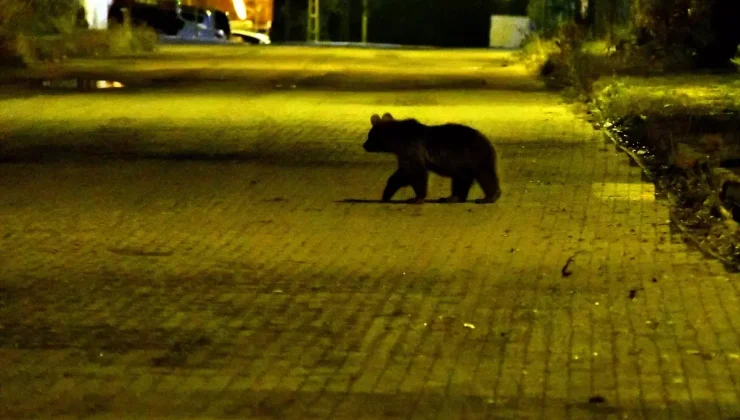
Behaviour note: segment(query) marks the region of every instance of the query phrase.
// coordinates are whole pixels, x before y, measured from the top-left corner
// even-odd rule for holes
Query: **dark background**
[[[488,47],[490,19],[491,14],[526,15],[527,0],[459,0],[455,1],[429,0],[369,0],[368,42],[457,47]],[[361,41],[362,15],[362,0],[321,0],[322,41]],[[275,0],[275,12],[271,37],[274,42],[295,41],[306,41],[306,14],[307,0]]]

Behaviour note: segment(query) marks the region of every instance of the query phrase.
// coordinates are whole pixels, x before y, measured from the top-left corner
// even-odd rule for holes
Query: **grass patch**
[[[645,163],[654,168],[672,168],[676,166],[686,169],[703,162],[716,166],[723,161],[740,157],[740,79],[735,75],[675,75],[656,77],[613,77],[605,78],[594,84],[593,100],[587,106],[596,126],[609,130],[628,147],[640,153]]]
[[[686,74],[655,77],[626,77],[614,76],[601,79],[594,84],[594,96],[590,109],[600,123],[617,120],[624,117],[641,115],[645,116],[664,117],[693,115],[697,116],[722,114],[728,110],[740,110],[740,79],[737,74],[717,75]]]

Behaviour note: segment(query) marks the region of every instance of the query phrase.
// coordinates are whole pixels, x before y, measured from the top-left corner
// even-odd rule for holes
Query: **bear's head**
[[[396,120],[390,113],[386,113],[381,117],[377,114],[372,115],[371,120],[372,127],[369,132],[363,147],[367,152],[380,153],[398,153],[404,150],[416,131],[420,125],[417,121],[412,119],[406,120]]]

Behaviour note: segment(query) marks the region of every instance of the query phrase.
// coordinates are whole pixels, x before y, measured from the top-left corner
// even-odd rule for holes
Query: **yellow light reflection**
[[[100,89],[119,88],[125,87],[122,83],[114,81],[113,82],[109,81],[100,80],[96,82],[96,88]]]
[[[604,200],[650,201],[655,201],[655,188],[654,184],[644,183],[638,183],[634,184],[626,183],[600,183],[592,185],[592,192],[594,196],[599,197]]]

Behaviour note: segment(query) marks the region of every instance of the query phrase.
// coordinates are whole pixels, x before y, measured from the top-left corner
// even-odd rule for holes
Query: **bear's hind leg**
[[[470,173],[462,173],[452,177],[452,195],[445,200],[446,202],[450,203],[454,203],[465,202],[467,199],[471,188],[474,181],[474,176]]]
[[[479,171],[476,175],[476,179],[485,193],[485,198],[476,200],[476,203],[483,204],[496,202],[500,197],[502,193],[500,187],[499,180],[495,168],[487,168]]]

